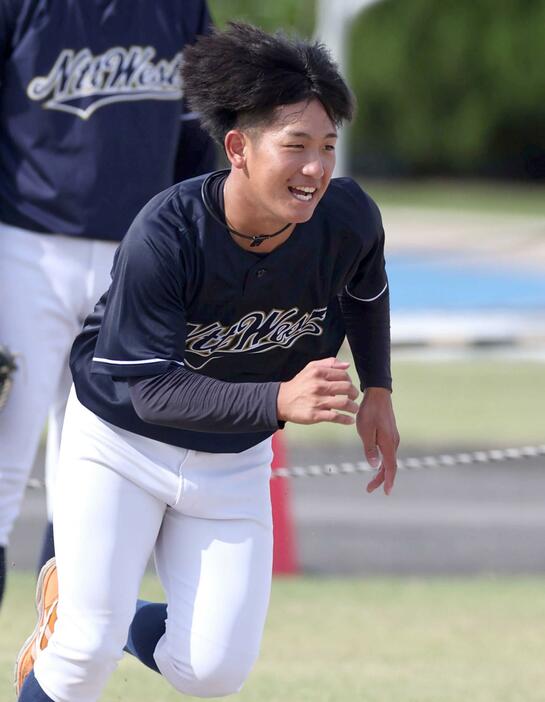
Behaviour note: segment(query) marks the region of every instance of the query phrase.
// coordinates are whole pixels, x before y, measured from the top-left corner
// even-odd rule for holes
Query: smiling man
[[[231,168],[180,183],[153,198],[137,216],[117,253],[109,291],[101,298],[74,345],[71,360],[75,388],[68,405],[61,451],[62,498],[55,515],[58,575],[52,562],[43,571],[38,591],[39,623],[17,660],[21,702],[95,702],[124,648],[161,674],[181,693],[208,698],[238,692],[258,655],[271,587],[272,531],[269,488],[272,433],[287,422],[356,424],[368,459],[379,470],[366,489],[391,491],[395,478],[398,438],[390,396],[388,288],[383,255],[384,237],[378,207],[350,178],[332,179],[337,128],[353,114],[353,97],[323,46],[270,35],[245,24],[233,24],[226,30],[201,39],[186,52],[183,73],[186,95],[208,132],[223,144]],[[140,582],[152,551],[167,597],[168,605],[137,601]],[[360,404],[344,363],[335,358],[346,333],[364,395]]]

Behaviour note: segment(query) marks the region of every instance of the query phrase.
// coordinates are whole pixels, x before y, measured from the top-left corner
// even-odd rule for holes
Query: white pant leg
[[[72,382],[72,378],[67,361],[62,370],[60,379],[53,399],[53,403],[50,407],[48,417],[45,466],[46,500],[48,521],[52,523],[55,497],[55,487],[62,431],[67,402]]]
[[[130,623],[134,614],[141,579],[158,534],[166,506],[165,502],[109,467],[116,464],[123,472],[138,475],[143,458],[116,438],[106,425],[78,405],[72,396],[67,408],[57,480],[64,486],[55,508],[54,525],[59,584],[58,620],[48,646],[38,657],[34,669],[37,680],[48,696],[57,702],[96,702],[122,654]],[[174,475],[170,486],[175,500],[177,479]],[[144,481],[149,475],[144,465]],[[157,489],[165,489],[166,482]]]
[[[61,374],[61,370],[76,329],[69,310],[70,299],[62,300],[62,289],[70,276],[70,266],[66,266],[57,253],[60,243],[55,236],[34,234],[0,224],[0,298],[2,305],[0,312],[0,340],[17,354],[18,369],[15,374],[11,393],[0,417],[0,545],[7,545],[10,532],[19,511],[24,490],[35,455],[48,410]]]
[[[167,596],[168,610],[166,633],[158,643],[154,656],[161,673],[182,693],[202,697],[219,697],[237,692],[242,686],[258,656],[269,601],[272,569],[272,525],[269,484],[272,454],[269,440],[240,454],[212,454],[192,451],[183,466],[183,487],[178,504],[167,510],[156,547],[156,565]]]
[[[80,307],[74,320],[78,328],[82,326],[86,316],[93,310],[96,303],[101,296],[108,288],[111,282],[110,273],[118,243],[106,241],[92,241],[86,243],[88,250],[88,255],[85,262],[84,279],[79,282],[85,293],[80,299]],[[67,357],[63,365],[60,378],[49,410],[45,468],[47,507],[48,520],[52,522],[53,516],[55,493],[55,481],[64,416],[69,393],[72,384],[72,380]]]
[[[272,531],[269,489],[271,449],[268,441],[240,454],[209,454],[185,450],[140,437],[102,422],[79,404],[72,393],[68,406],[63,434],[58,482],[63,488],[58,497],[54,519],[60,590],[59,618],[51,641],[35,665],[36,676],[46,693],[57,702],[95,702],[120,655],[134,610],[139,582],[153,544],[156,540],[156,559],[168,600],[167,629],[154,654],[160,670],[177,690],[202,697],[226,695],[239,689],[257,657],[269,599],[272,559]]]

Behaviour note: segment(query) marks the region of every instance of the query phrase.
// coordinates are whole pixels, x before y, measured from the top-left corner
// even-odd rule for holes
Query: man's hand
[[[358,413],[358,404],[354,401],[358,395],[358,390],[352,383],[347,371],[349,364],[332,358],[311,362],[291,380],[280,385],[277,402],[277,415],[279,420],[303,424],[312,424],[322,422],[330,422],[348,425],[355,423],[355,418],[349,415]]]
[[[400,439],[397,428],[389,389],[378,388],[367,388],[356,418],[357,431],[363,443],[366,459],[371,466],[380,470],[367,486],[367,492],[372,492],[384,483],[384,493],[389,495],[393,487],[397,469],[396,454]]]

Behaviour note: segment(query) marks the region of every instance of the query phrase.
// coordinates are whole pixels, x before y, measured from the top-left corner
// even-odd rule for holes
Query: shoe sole
[[[35,603],[37,614],[37,622],[33,631],[25,641],[20,650],[16,659],[14,674],[14,682],[16,694],[19,696],[24,680],[19,685],[19,668],[22,661],[31,649],[40,632],[45,611],[44,605],[45,585],[46,580],[56,568],[56,563],[54,557],[44,565],[41,571],[37,582],[36,591]]]

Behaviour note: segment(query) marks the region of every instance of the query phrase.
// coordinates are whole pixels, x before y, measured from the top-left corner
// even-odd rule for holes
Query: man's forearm
[[[145,422],[194,431],[217,433],[240,433],[274,431],[279,428],[276,412],[276,405],[279,383],[230,383],[203,376],[184,367],[162,375],[129,379],[129,394],[137,415]]]
[[[388,288],[379,298],[370,302],[366,302],[355,299],[345,293],[339,298],[344,319],[347,338],[351,349],[362,390],[371,387],[379,387],[391,390],[392,386],[390,363],[390,317]]]

